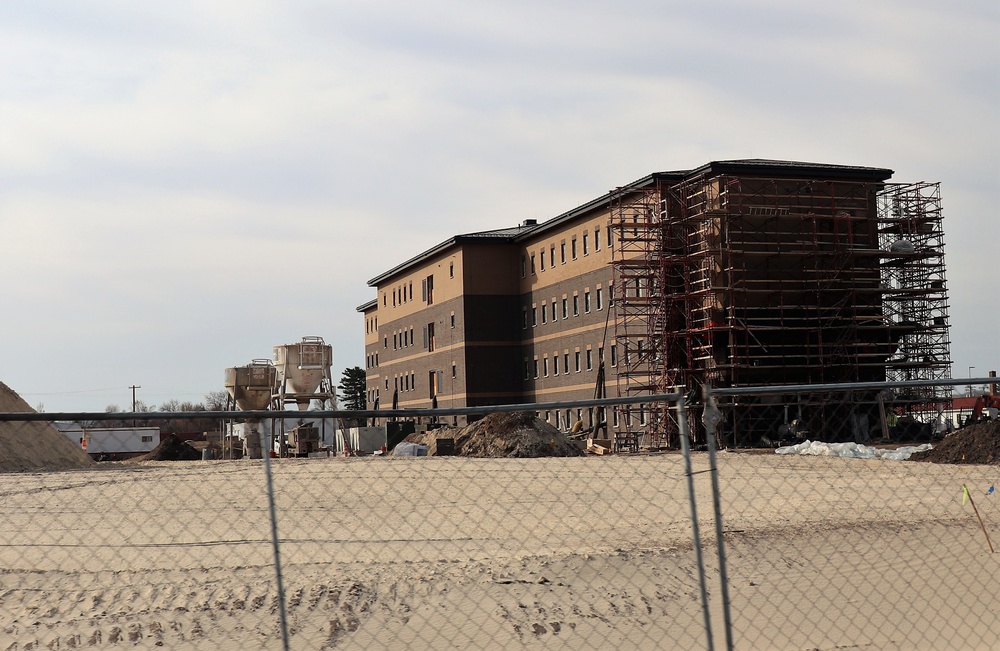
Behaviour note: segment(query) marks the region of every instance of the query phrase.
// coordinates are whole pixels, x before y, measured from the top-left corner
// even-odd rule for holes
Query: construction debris
[[[913,461],[925,461],[935,463],[958,464],[1000,464],[1000,420],[988,420],[956,430],[937,443],[932,450],[915,453],[909,458]]]
[[[441,428],[407,436],[406,442],[428,445],[430,456],[437,456],[447,448],[449,454],[468,457],[509,458],[558,457],[580,456],[584,454],[578,445],[553,426],[538,418],[531,412],[495,412],[463,428]],[[443,443],[448,439],[453,439],[453,445]]]
[[[151,451],[141,456],[136,457],[130,461],[177,461],[200,460],[203,454],[190,445],[180,440],[181,439],[172,433],[167,435],[159,445]]]

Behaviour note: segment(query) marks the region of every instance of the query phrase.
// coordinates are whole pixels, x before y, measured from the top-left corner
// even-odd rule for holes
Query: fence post
[[[732,627],[728,586],[729,582],[728,578],[726,554],[724,542],[720,494],[716,456],[716,434],[719,423],[724,419],[712,392],[710,384],[705,384],[703,394],[704,409],[703,416],[703,422],[705,426],[712,488],[713,504],[717,546],[725,634],[727,651],[732,651],[734,647],[732,635]]]
[[[706,580],[701,545],[691,461],[689,433],[683,395],[677,400],[678,422],[678,432],[684,460],[684,468],[687,479],[693,534],[694,549],[699,580],[700,592],[705,625],[707,647],[708,651],[714,651],[714,643],[708,604]]]
[[[284,651],[289,651],[289,641],[282,570],[280,556],[280,548],[278,535],[273,483],[271,469],[271,453],[273,449],[273,441],[263,453],[267,495],[269,508],[271,534],[277,586],[280,626]],[[274,430],[274,419],[271,418],[271,429],[272,435]],[[273,438],[269,436],[269,441]]]

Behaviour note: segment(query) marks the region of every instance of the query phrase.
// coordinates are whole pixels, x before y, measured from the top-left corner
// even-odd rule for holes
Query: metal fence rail
[[[5,522],[0,531],[0,650],[123,647],[187,649],[487,649],[517,647],[545,649],[990,649],[999,647],[996,561],[986,542],[1000,513],[990,489],[1000,477],[994,466],[783,454],[764,448],[723,448],[728,406],[751,392],[709,391],[693,405],[677,393],[656,397],[678,412],[678,424],[698,423],[680,436],[682,450],[599,456],[516,459],[445,457],[351,457],[98,464],[80,469],[0,473]],[[861,386],[765,387],[768,422],[755,420],[768,441],[791,444],[812,433],[792,421],[810,391],[843,405]],[[46,445],[45,421],[101,417],[108,414],[0,414],[0,450]],[[855,418],[824,424],[823,436],[857,448],[888,449],[899,445],[881,442],[884,422]],[[622,403],[613,399],[502,408],[538,411]],[[858,405],[858,414],[895,413],[890,399]],[[172,414],[110,414],[110,420],[194,417]],[[873,386],[867,397],[902,388],[898,384]],[[414,417],[412,410],[383,410],[376,414]],[[912,412],[936,423],[937,412]],[[443,415],[482,410],[437,410]]]

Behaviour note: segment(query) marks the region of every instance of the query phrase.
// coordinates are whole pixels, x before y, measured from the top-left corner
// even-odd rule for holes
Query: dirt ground
[[[451,457],[276,460],[273,472],[291,649],[696,649],[707,647],[685,472],[680,454],[646,456],[498,459]],[[969,505],[962,503],[961,485],[966,483],[990,534],[1000,540],[1000,506],[985,490],[999,476],[997,467],[719,453],[717,472],[709,472],[706,455],[695,455],[693,472],[714,643],[725,641],[719,564],[712,513],[711,480],[719,480],[734,642],[737,649],[1000,649],[1000,570]],[[6,524],[0,531],[0,647],[3,651],[68,648],[281,649],[278,604],[263,471],[260,461],[118,463],[101,470],[0,474]]]

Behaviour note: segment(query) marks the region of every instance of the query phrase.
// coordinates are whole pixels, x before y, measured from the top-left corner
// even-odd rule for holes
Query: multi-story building
[[[357,308],[365,317],[369,403],[403,408],[456,407],[576,400],[599,395],[635,395],[693,389],[708,381],[717,387],[946,377],[950,367],[939,194],[936,184],[890,185],[891,169],[775,161],[715,161],[689,171],[654,173],[542,223],[528,220],[515,227],[455,236],[369,280],[377,298]],[[669,415],[646,405],[609,417],[614,430],[658,430],[669,436]],[[576,408],[543,414],[555,425],[565,427],[578,420],[592,427],[597,411]],[[733,442],[748,442],[756,412],[728,420]]]

